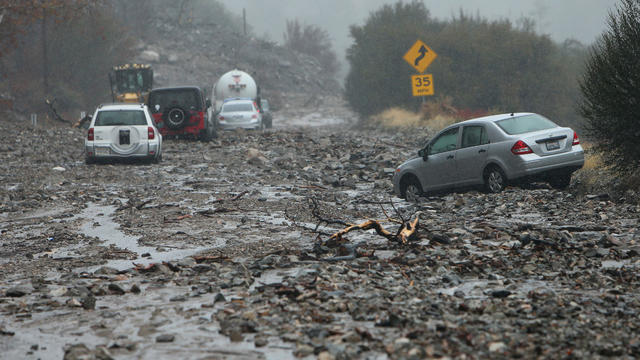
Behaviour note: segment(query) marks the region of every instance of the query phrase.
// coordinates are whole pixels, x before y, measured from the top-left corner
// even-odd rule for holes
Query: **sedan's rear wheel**
[[[421,185],[416,177],[412,177],[407,179],[404,186],[404,192],[403,190],[404,198],[409,202],[418,202],[420,197],[423,193]]]
[[[484,179],[485,191],[492,193],[499,193],[505,188],[506,184],[506,177],[503,172],[499,167],[495,166],[491,166],[485,170]]]

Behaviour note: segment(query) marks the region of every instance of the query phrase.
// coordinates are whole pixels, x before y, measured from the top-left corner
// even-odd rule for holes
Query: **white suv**
[[[156,163],[160,162],[162,158],[162,138],[145,104],[111,104],[99,106],[92,118],[85,141],[86,164],[90,164],[97,160],[105,159],[141,159]]]

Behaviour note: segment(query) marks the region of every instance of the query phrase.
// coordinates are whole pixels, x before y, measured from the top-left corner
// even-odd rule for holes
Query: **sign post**
[[[434,95],[433,77],[432,74],[422,74],[438,55],[421,40],[417,40],[411,48],[406,53],[403,58],[406,62],[420,73],[419,75],[412,75],[411,78],[412,93],[414,97],[421,97]]]

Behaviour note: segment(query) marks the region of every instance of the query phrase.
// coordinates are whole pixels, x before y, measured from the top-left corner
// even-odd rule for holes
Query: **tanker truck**
[[[213,98],[213,103],[212,116],[216,116],[220,111],[225,101],[230,101],[234,99],[248,99],[253,101],[260,112],[263,112],[260,93],[260,89],[253,77],[246,72],[235,69],[222,75],[214,85],[212,90]],[[267,122],[265,127],[270,127],[271,123]]]
[[[214,98],[214,103],[215,113],[219,112],[225,100],[233,98],[251,99],[259,103],[260,97],[260,91],[254,79],[248,73],[235,69],[222,75],[214,85],[212,93]]]

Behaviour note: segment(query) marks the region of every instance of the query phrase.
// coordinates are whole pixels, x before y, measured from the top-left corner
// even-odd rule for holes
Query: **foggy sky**
[[[554,40],[561,42],[568,38],[576,39],[585,44],[591,44],[606,27],[607,13],[615,8],[618,0],[423,0],[433,17],[440,19],[447,19],[458,13],[461,8],[468,14],[479,15],[490,20],[507,18],[513,21],[524,16],[533,18],[537,24],[537,33],[550,35]],[[344,50],[352,44],[349,35],[349,26],[353,24],[363,25],[370,12],[378,9],[384,4],[394,4],[396,0],[220,0],[231,11],[241,15],[244,7],[247,12],[247,19],[257,35],[267,35],[271,40],[282,43],[286,19],[299,19],[302,23],[318,25],[329,32],[334,42],[340,61],[344,62]]]

